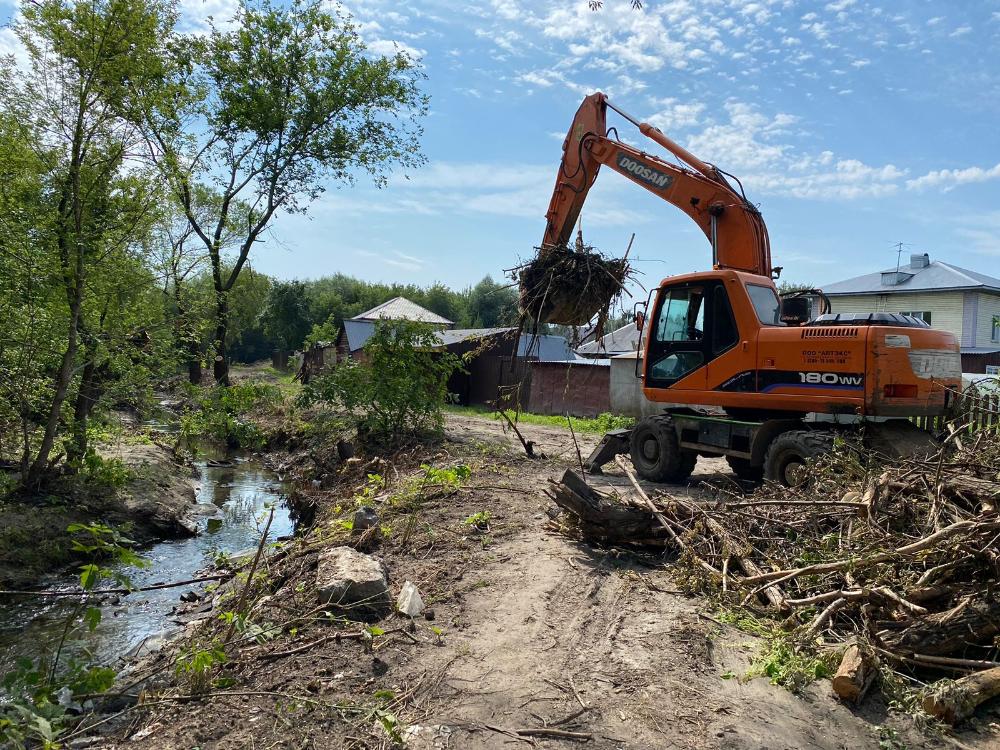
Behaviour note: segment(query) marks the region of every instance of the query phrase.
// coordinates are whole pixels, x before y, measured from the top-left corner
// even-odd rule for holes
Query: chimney
[[[919,270],[929,266],[930,262],[928,253],[923,253],[921,254],[911,254],[910,259],[910,268],[913,270]]]

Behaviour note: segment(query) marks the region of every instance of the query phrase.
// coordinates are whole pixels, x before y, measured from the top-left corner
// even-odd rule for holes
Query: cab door
[[[706,293],[711,285],[703,284],[682,283],[675,286],[661,287],[649,334],[648,353],[645,366],[645,388],[673,388],[679,390],[704,389],[706,385],[707,342],[705,336]]]

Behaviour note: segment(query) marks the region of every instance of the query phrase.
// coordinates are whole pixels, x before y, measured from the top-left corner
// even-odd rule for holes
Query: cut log
[[[981,703],[1000,695],[1000,666],[969,675],[956,680],[944,680],[934,684],[923,699],[922,704],[925,711],[939,720],[954,724],[969,717]]]
[[[850,645],[845,652],[840,665],[832,681],[832,686],[835,693],[843,700],[855,703],[860,703],[875,677],[877,672],[877,664],[872,654],[863,650],[856,645]]]
[[[579,519],[581,532],[588,538],[612,542],[634,543],[638,540],[648,543],[666,544],[665,533],[650,512],[620,502],[615,496],[599,492],[587,484],[578,472],[568,468],[559,482],[553,482],[553,496],[556,503]]]
[[[883,639],[886,649],[903,656],[917,653],[931,655],[945,655],[963,652],[968,645],[986,643],[1000,632],[1000,600],[992,599],[966,599],[951,609],[922,617],[911,626],[896,633],[887,634]]]

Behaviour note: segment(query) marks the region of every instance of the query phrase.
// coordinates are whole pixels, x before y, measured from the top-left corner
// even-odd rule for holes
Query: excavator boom
[[[668,150],[692,168],[678,166],[608,136],[605,113],[610,106],[604,94],[596,93],[586,98],[577,113],[563,146],[563,156],[548,212],[543,246],[561,245],[568,242],[587,196],[602,163],[682,210],[697,223],[711,243],[714,267],[749,272],[770,278],[772,272],[767,231],[759,211],[731,186],[717,168],[698,159],[649,124],[641,123],[615,109],[638,127],[642,133]]]

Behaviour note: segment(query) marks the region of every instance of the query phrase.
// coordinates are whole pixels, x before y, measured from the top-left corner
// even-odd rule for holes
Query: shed
[[[532,362],[528,406],[533,413],[551,415],[565,415],[591,417],[611,411],[610,390],[611,359],[577,359],[542,362]]]
[[[444,329],[451,328],[455,323],[403,297],[396,297],[350,319],[345,320],[336,342],[337,362],[350,358],[357,358],[358,354],[374,333],[376,324],[379,320],[406,320],[425,323]]]

